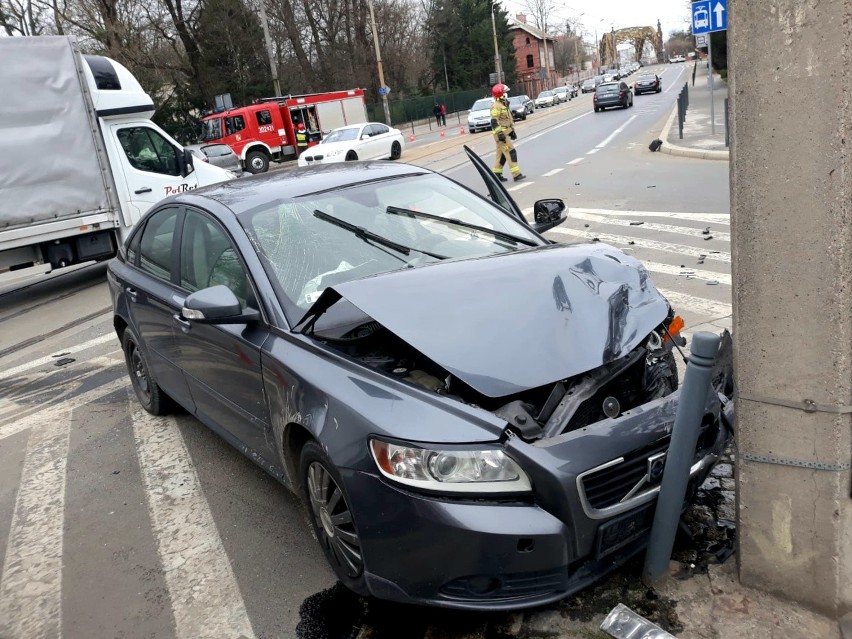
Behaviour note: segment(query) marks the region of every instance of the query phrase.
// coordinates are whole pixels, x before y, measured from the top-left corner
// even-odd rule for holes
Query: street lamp
[[[387,94],[385,86],[381,56],[379,46],[377,30],[372,0],[368,0],[373,36],[375,50],[377,61],[378,73],[383,103],[386,125],[391,126],[391,120]]]
[[[495,56],[495,68],[498,83],[503,83],[503,77],[501,60],[499,52],[495,18],[494,10],[495,4],[492,0],[491,8],[492,26],[494,46]]]

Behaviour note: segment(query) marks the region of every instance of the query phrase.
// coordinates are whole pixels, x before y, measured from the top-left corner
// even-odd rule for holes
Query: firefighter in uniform
[[[503,168],[508,160],[510,167],[510,171],[515,181],[519,181],[527,177],[520,172],[520,168],[517,163],[517,153],[511,141],[517,139],[514,127],[514,121],[508,106],[508,99],[507,94],[510,88],[498,82],[492,89],[493,103],[490,111],[492,132],[495,136],[496,148],[495,164],[493,168],[494,172],[501,181],[507,181],[503,174]]]
[[[297,126],[296,136],[296,140],[298,155],[300,155],[307,149],[308,145],[308,136],[307,132],[303,123],[299,122]]]

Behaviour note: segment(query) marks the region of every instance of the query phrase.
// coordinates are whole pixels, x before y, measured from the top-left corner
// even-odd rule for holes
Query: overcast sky
[[[551,31],[558,25],[562,26],[567,19],[576,20],[584,25],[590,35],[589,42],[594,39],[594,32],[597,27],[598,36],[615,25],[615,29],[633,26],[656,26],[656,21],[661,20],[664,39],[674,30],[684,30],[688,24],[689,12],[684,0],[553,0],[553,17],[550,21]],[[524,9],[528,6],[526,0],[498,0],[512,18],[517,13],[530,13]],[[564,28],[555,28],[560,32]]]

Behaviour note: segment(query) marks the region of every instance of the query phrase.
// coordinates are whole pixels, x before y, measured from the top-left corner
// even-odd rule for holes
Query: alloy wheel
[[[307,475],[308,491],[312,513],[315,519],[316,527],[320,542],[327,550],[329,555],[350,578],[357,578],[363,572],[363,562],[360,543],[349,506],[341,489],[328,471],[320,462],[314,461],[309,465]]]
[[[130,355],[130,362],[132,373],[134,383],[140,393],[144,396],[146,400],[150,401],[151,395],[151,390],[150,381],[145,363],[139,348],[136,344],[132,344]]]

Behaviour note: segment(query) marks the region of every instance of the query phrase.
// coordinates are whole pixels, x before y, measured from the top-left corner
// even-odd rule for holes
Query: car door
[[[152,214],[136,232],[129,241],[124,268],[116,269],[127,303],[129,324],[140,339],[147,356],[151,373],[166,394],[190,411],[195,410],[188,386],[178,363],[179,356],[174,336],[172,317],[182,308],[183,298],[175,282],[178,268],[176,248],[183,212],[179,207],[168,206]]]
[[[128,196],[131,204],[143,213],[165,197],[195,188],[199,184],[195,171],[185,177],[181,177],[181,167],[178,155],[184,153],[180,147],[157,129],[140,122],[136,123],[111,125],[111,129],[119,147],[120,164],[129,190]]]
[[[526,225],[529,225],[521,210],[502,184],[495,176],[493,170],[489,169],[475,153],[465,144],[464,150],[484,181],[488,191],[490,199],[502,208],[510,215],[514,217]]]
[[[383,124],[371,124],[372,134],[371,140],[373,140],[375,145],[375,149],[373,157],[376,159],[387,159],[391,154],[392,137],[389,127]]]
[[[260,350],[269,333],[267,325],[263,322],[236,324],[206,324],[187,320],[178,312],[172,317],[179,354],[179,364],[186,378],[198,417],[224,434],[229,435],[260,454],[266,450],[266,432],[268,424],[268,414],[262,378]],[[208,212],[187,208],[184,218],[179,249],[179,282],[183,300],[193,292],[216,285],[225,285],[234,293],[244,307],[258,308],[257,298],[242,259],[225,229]]]

